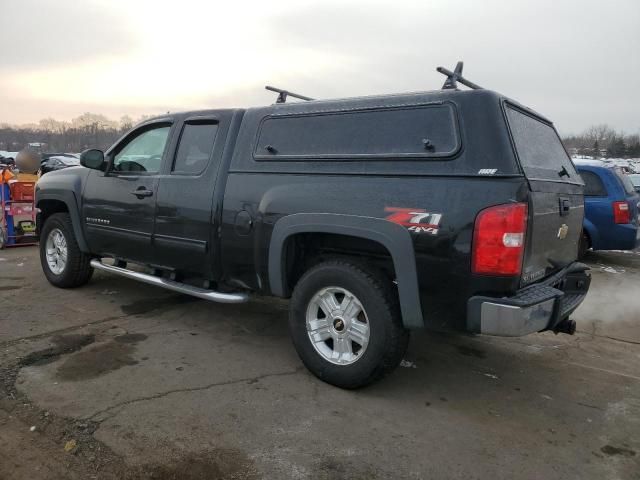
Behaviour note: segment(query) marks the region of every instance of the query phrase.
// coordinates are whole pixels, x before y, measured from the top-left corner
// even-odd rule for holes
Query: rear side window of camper
[[[275,115],[265,118],[260,127],[254,156],[256,160],[353,160],[395,158],[441,158],[454,156],[460,148],[460,138],[456,111],[453,105],[448,103],[349,111],[322,112],[291,115]]]

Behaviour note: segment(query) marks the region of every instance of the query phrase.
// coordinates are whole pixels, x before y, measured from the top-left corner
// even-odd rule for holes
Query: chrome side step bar
[[[105,265],[99,259],[92,259],[90,264],[93,268],[122,276],[177,292],[220,303],[243,303],[248,301],[249,295],[243,292],[239,293],[225,293],[213,291],[162,278],[144,273],[109,265]]]

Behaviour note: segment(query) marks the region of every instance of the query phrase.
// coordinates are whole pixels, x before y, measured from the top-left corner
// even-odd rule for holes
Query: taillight
[[[495,206],[482,210],[478,215],[475,222],[472,250],[472,272],[476,274],[511,276],[520,275],[524,250],[528,208],[526,203],[515,203]]]
[[[625,224],[630,223],[630,211],[628,203],[625,201],[617,201],[613,203],[614,221],[617,224]]]

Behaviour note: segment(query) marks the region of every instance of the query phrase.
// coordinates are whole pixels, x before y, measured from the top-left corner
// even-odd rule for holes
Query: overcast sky
[[[439,64],[452,68],[459,59],[465,60],[465,75],[476,83],[509,96],[549,116],[563,133],[578,132],[591,124],[606,123],[632,134],[640,131],[640,0],[428,0],[408,1],[302,0],[246,2],[241,1],[149,0],[0,0],[0,122],[25,123],[48,117],[67,120],[89,110],[116,119],[125,114],[134,116],[184,109],[258,105],[274,101],[274,95],[262,89],[267,83],[319,98],[437,89],[445,79],[434,71]]]

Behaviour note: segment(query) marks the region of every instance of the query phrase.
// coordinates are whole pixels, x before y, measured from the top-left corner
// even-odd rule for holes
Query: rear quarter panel
[[[325,176],[255,175],[234,173],[229,175],[223,213],[224,270],[232,282],[269,293],[268,276],[268,242],[276,222],[284,216],[297,213],[337,213],[387,219],[392,213],[388,208],[406,208],[441,214],[437,234],[411,232],[417,262],[419,287],[423,297],[423,312],[428,325],[447,324],[465,312],[466,304],[459,299],[481,291],[485,293],[514,290],[519,280],[475,277],[470,274],[470,256],[473,225],[480,206],[498,204],[507,201],[525,201],[528,194],[521,179],[420,178],[402,177]],[[234,228],[235,216],[242,210],[248,212],[254,220],[254,228],[249,235],[239,235]]]

